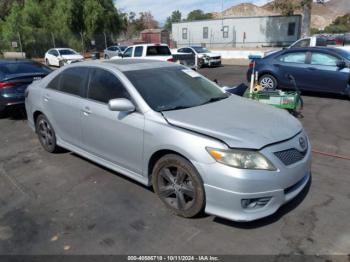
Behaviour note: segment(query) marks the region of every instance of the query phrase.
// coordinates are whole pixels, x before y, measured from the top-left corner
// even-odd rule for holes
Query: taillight
[[[6,82],[0,82],[0,89],[7,88],[15,87],[16,85],[16,83]]]
[[[249,69],[253,69],[255,66],[255,61],[250,61],[249,65]]]
[[[169,58],[168,60],[167,58],[167,62],[174,62],[174,59],[173,58]]]

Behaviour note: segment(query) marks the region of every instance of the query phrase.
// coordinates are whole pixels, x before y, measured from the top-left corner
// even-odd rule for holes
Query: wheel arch
[[[155,151],[149,159],[148,161],[147,170],[148,174],[147,174],[149,179],[149,183],[152,184],[152,178],[151,180],[153,169],[158,160],[164,156],[170,154],[178,155],[178,156],[182,157],[191,163],[190,159],[183,154],[180,153],[174,150],[168,149],[160,149],[156,151]]]

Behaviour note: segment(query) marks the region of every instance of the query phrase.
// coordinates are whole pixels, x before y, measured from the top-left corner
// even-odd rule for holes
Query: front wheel
[[[163,156],[156,164],[153,170],[152,175],[153,188],[160,199],[165,205],[168,208],[176,214],[183,217],[194,217],[202,211],[205,201],[205,196],[203,183],[199,174],[192,164],[187,160],[179,155],[170,154],[169,155]]]
[[[269,74],[264,74],[266,75],[262,75],[259,79],[259,84],[262,88],[264,90],[274,90],[276,89],[278,85],[277,80],[275,77]]]
[[[57,145],[55,132],[52,126],[48,120],[44,115],[39,115],[36,121],[36,131],[40,142],[42,146],[47,152],[54,153],[59,151],[59,147]]]
[[[47,59],[46,58],[45,63],[47,66],[50,66],[49,60]]]

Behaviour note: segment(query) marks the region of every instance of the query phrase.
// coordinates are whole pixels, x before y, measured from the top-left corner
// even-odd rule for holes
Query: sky
[[[187,13],[195,9],[200,9],[206,12],[217,12],[221,11],[222,7],[222,1],[223,1],[224,10],[234,5],[242,3],[252,3],[258,5],[262,5],[270,1],[269,0],[114,0],[117,8],[124,12],[128,12],[132,11],[137,14],[143,11],[151,11],[156,20],[163,24],[167,17],[171,15],[172,11],[176,10],[180,10],[183,16],[187,16]]]

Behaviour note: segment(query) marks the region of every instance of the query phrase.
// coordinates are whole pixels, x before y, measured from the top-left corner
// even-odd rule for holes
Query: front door
[[[84,105],[82,111],[82,128],[84,149],[90,153],[120,166],[138,174],[142,174],[143,150],[144,115],[138,112],[131,113],[110,111],[108,107],[108,101],[115,98],[125,98],[130,99],[130,96],[121,82],[113,73],[105,70],[96,68],[92,70],[89,84]]]
[[[310,64],[309,64],[306,75],[305,80],[308,87],[308,90],[320,92],[344,93],[347,87],[349,76],[349,68],[341,68],[337,67],[337,63],[343,59],[335,55],[320,51],[313,51],[311,54]]]

